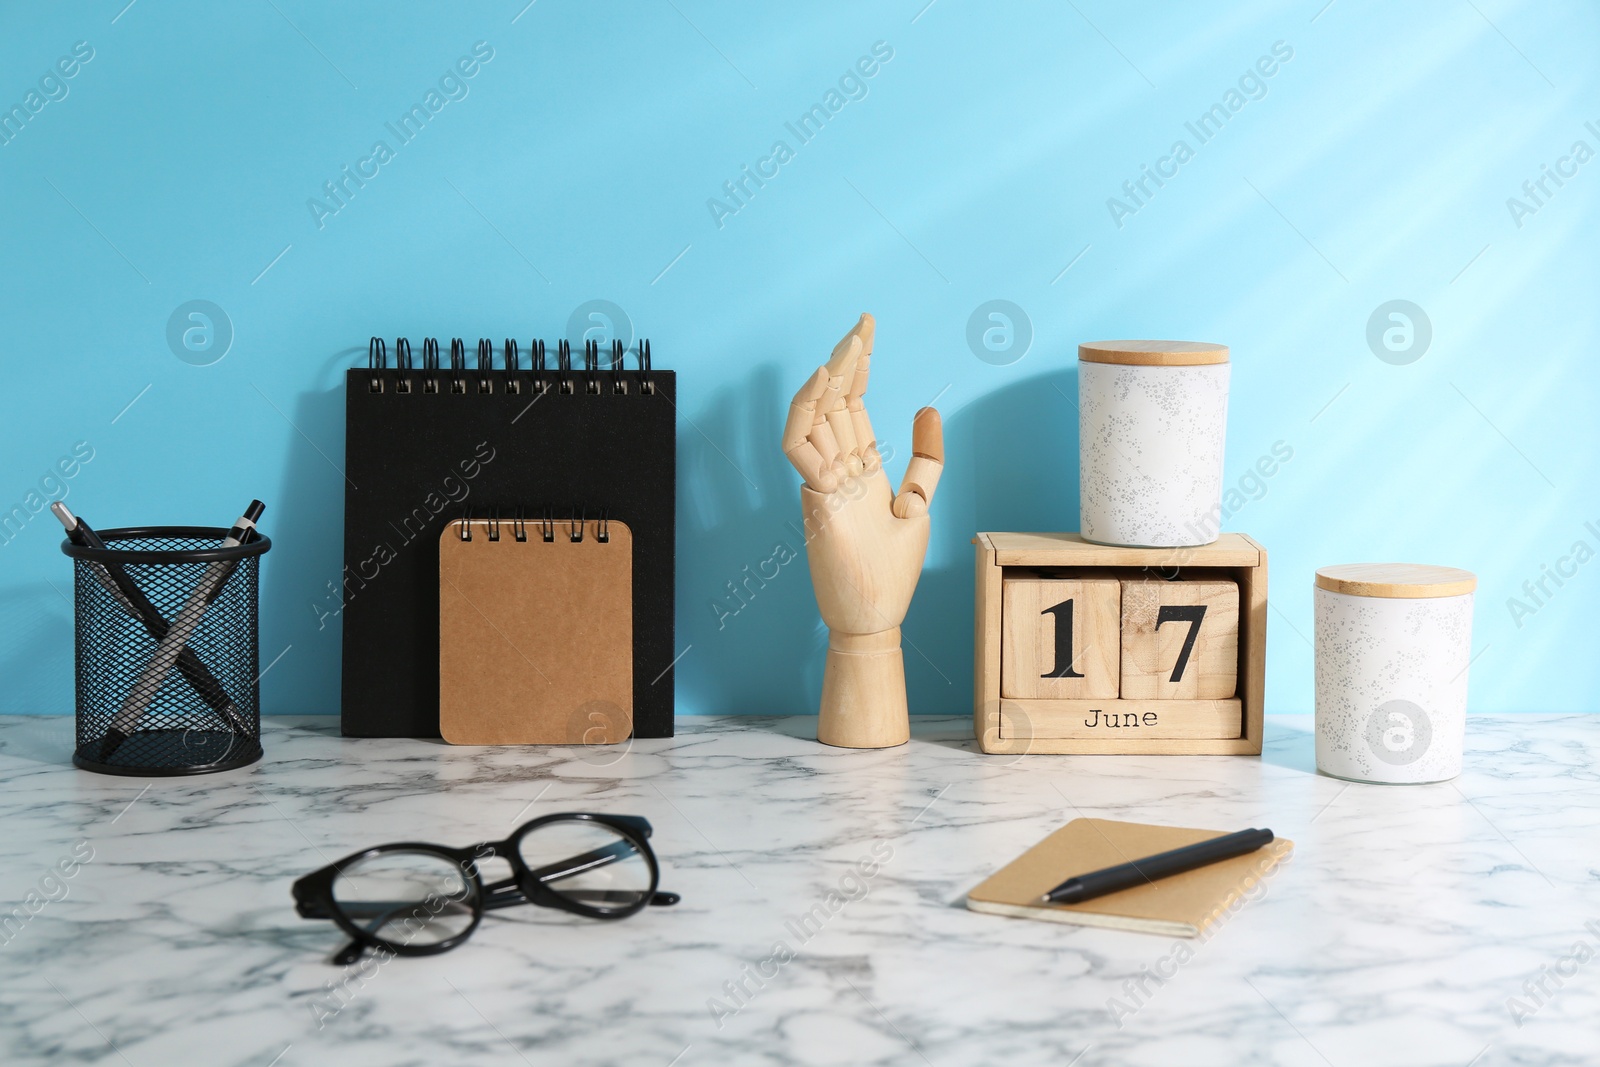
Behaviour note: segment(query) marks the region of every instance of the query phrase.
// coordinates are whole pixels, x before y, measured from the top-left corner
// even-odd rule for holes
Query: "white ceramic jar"
[[[1357,564],[1323,567],[1315,573],[1315,716],[1317,768],[1324,773],[1361,782],[1405,784],[1446,781],[1460,774],[1463,752],[1475,577],[1471,572],[1447,567],[1407,564]]]
[[[1102,341],[1079,345],[1080,475],[1080,532],[1086,540],[1105,544],[1158,547],[1198,546],[1214,542],[1220,533],[1224,450],[1230,373],[1229,348],[1216,344],[1176,341]]]

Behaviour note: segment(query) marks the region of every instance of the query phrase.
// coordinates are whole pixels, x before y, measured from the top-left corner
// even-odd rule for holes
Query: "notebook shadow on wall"
[[[784,391],[778,365],[762,365],[740,382],[715,391],[696,412],[679,412],[679,561],[676,614],[680,646],[692,645],[676,669],[680,709],[715,714],[815,714],[820,695],[822,657],[826,646],[807,567],[799,498],[800,479],[781,451],[781,436],[791,394]]]
[[[971,542],[977,531],[1066,531],[1079,526],[1079,464],[1078,374],[1075,362],[1070,368],[1038,375],[985,393],[945,418],[946,468],[935,498],[929,558],[939,563],[925,567],[903,629],[908,698],[913,714],[971,715],[973,686],[974,550]],[[891,464],[891,479],[899,479],[904,463]]]
[[[264,669],[283,653],[279,667],[293,665],[293,670],[266,672],[261,681],[263,713],[335,714],[339,711],[340,591],[343,552],[345,387],[344,372],[365,357],[365,350],[351,347],[326,357],[313,380],[319,385],[290,397],[272,399],[294,421],[279,493],[263,526],[273,539],[273,550],[264,558],[261,591],[260,663]]]
[[[781,453],[780,438],[789,396],[777,366],[762,366],[740,384],[720,390],[680,425],[680,561],[678,595],[679,645],[694,645],[678,666],[681,706],[708,713],[816,715],[827,639],[813,596],[801,522],[797,475]],[[902,632],[909,702],[913,714],[969,714],[971,709],[973,588],[971,539],[977,530],[1059,530],[1076,528],[1078,509],[1076,367],[1033,377],[985,394],[949,416],[945,423],[947,465],[935,503],[929,558],[941,563],[925,567]],[[886,410],[881,402],[873,420],[880,439],[894,448],[887,472],[896,488],[909,458],[911,410]]]

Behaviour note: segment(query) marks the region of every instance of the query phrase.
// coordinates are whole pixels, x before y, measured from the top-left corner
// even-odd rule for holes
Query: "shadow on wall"
[[[339,710],[340,601],[338,592],[343,564],[345,372],[365,358],[365,349],[351,347],[327,356],[314,379],[319,387],[274,400],[290,414],[296,428],[289,441],[279,499],[271,501],[262,527],[273,540],[272,550],[262,559],[260,665],[265,670],[282,654],[282,658],[261,680],[263,713],[337,714]]]
[[[783,457],[779,441],[789,398],[778,367],[769,365],[719,392],[681,429],[679,476],[678,644],[694,646],[678,664],[678,710],[715,714],[816,714],[827,635],[816,612],[800,520],[799,478]],[[902,632],[909,698],[913,714],[970,714],[972,686],[973,570],[971,538],[977,530],[1069,530],[1078,527],[1077,370],[1076,364],[987,393],[945,418],[947,464],[935,503],[929,558]],[[897,446],[887,468],[896,488],[909,455],[910,411],[875,411],[874,424],[881,438]]]
[[[974,534],[979,531],[1073,531],[1079,526],[1077,367],[1075,359],[1068,369],[1050,371],[983,394],[945,419],[947,466],[936,497],[929,557],[904,627],[904,649],[910,706],[913,713],[968,715],[972,713],[974,614]]]
[[[781,434],[793,388],[784,389],[779,366],[765,363],[742,380],[714,392],[695,414],[679,422],[677,620],[679,645],[693,645],[677,666],[678,710],[722,714],[814,714],[820,694],[822,657],[827,643],[810,585],[798,495],[800,480],[781,451]]]

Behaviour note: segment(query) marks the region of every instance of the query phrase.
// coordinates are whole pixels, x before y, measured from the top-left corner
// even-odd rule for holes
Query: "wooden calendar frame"
[[[992,532],[976,534],[975,665],[975,731],[981,751],[993,754],[1210,754],[1259,755],[1262,749],[1267,605],[1267,552],[1243,533],[1223,533],[1212,545],[1178,548],[1138,548],[1091,544],[1076,533],[1036,533]],[[1171,575],[1176,569],[1202,576],[1225,576],[1239,584],[1238,692],[1241,719],[1238,737],[1094,738],[1047,736],[1090,704],[1113,712],[1136,711],[1177,702],[1112,699],[1096,701],[1020,700],[1001,697],[1002,583],[1008,569],[1067,568],[1080,572],[1146,569],[1154,575]]]

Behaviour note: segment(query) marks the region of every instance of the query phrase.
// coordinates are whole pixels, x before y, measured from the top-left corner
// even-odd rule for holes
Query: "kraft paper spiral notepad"
[[[624,741],[633,729],[632,578],[633,536],[627,525],[603,517],[586,522],[581,514],[558,520],[548,513],[531,522],[525,516],[451,521],[439,539],[439,656],[441,736],[450,743],[470,745],[547,744],[609,744]]]
[[[568,344],[523,346],[480,341],[472,367],[464,342],[451,341],[448,361],[441,362],[438,342],[424,341],[417,365],[408,341],[398,340],[391,360],[386,343],[373,339],[366,367],[349,370],[346,383],[345,571],[325,600],[343,629],[342,732],[349,737],[440,737],[440,536],[450,520],[497,511],[508,518],[520,507],[530,522],[548,509],[563,519],[579,508],[592,520],[604,508],[615,528],[626,525],[632,531],[631,685],[634,736],[663,737],[673,733],[675,432],[675,375],[652,367],[648,340],[626,351],[618,341],[605,354],[596,342],[585,343],[578,362]],[[547,605],[536,619],[521,620],[523,625],[558,626],[583,610],[582,601]]]
[[[1014,917],[1195,938],[1253,890],[1292,852],[1293,842],[1279,838],[1257,851],[1075,904],[1045,903],[1043,896],[1066,879],[1220,836],[1225,832],[1083,818],[1070,821],[971,891],[966,898],[970,910]]]

